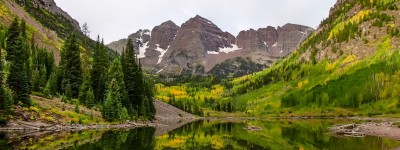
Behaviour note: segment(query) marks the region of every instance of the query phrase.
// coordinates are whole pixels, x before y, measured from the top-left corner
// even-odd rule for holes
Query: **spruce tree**
[[[62,87],[66,87],[63,90],[66,96],[71,96],[67,98],[78,98],[79,94],[79,92],[83,76],[82,73],[81,63],[80,56],[80,49],[76,38],[74,34],[71,34],[67,39],[63,47],[61,55],[61,61],[62,77],[63,77],[62,82]],[[69,85],[70,89],[66,89]],[[71,90],[69,91],[67,93],[67,90]]]
[[[141,66],[140,60],[136,58],[136,54],[135,56],[135,60],[136,59],[138,63],[136,65],[137,72],[135,72],[135,95],[138,95],[139,105],[139,110],[137,111],[141,112],[138,114],[141,116],[149,116],[149,98],[147,97],[146,96],[144,92],[145,92],[145,89],[143,75],[142,71]]]
[[[41,68],[40,72],[39,73],[39,91],[44,91],[45,85],[46,87],[47,79],[47,70],[45,66],[43,65]]]
[[[93,68],[91,72],[92,80],[92,87],[93,89],[96,102],[100,102],[101,103],[103,101],[106,88],[107,72],[109,64],[108,59],[108,52],[106,48],[105,47],[103,42],[100,43],[100,38],[98,37],[96,46],[94,50],[93,57]]]
[[[81,105],[82,104],[87,106],[88,102],[88,101],[92,101],[87,99],[90,97],[89,96],[89,94],[88,96],[90,90],[92,89],[91,84],[91,80],[90,82],[89,76],[88,78],[84,80],[83,84],[81,85],[78,99],[79,99]]]
[[[116,80],[116,83],[117,81],[119,88],[120,86],[119,92],[121,93],[121,97],[120,100],[123,105],[124,106],[128,107],[130,105],[126,105],[129,104],[127,93],[125,89],[124,74],[123,74],[121,62],[119,58],[118,58],[114,60],[107,72],[108,76],[107,83],[106,82],[107,87],[110,85],[112,80]]]
[[[39,78],[40,78],[40,74],[39,70],[36,69],[32,71],[32,75],[30,76],[32,76],[31,87],[32,85],[31,89],[34,91],[39,91],[40,87],[40,83]]]
[[[87,92],[86,97],[87,95],[86,100],[86,106],[90,108],[92,108],[94,105],[95,104],[94,99],[94,94],[92,89],[90,88]]]
[[[13,95],[11,89],[10,89],[6,87],[1,87],[2,93],[1,97],[2,97],[4,101],[2,102],[4,103],[2,103],[4,107],[3,107],[5,111],[6,114],[11,114],[13,111],[12,110],[14,102],[13,97]]]
[[[127,101],[127,94],[125,91],[125,86],[123,78],[122,67],[121,62],[118,58],[114,60],[109,69],[108,72],[107,91],[107,96],[103,106],[103,116],[106,116],[108,120],[115,121],[113,120],[127,119],[130,117],[128,111],[126,107],[130,107],[123,104],[128,102]]]
[[[31,73],[32,71],[30,61],[26,61],[30,59],[31,55],[31,48],[29,43],[27,40],[27,27],[26,23],[24,19],[22,19],[20,27],[21,31],[21,35],[23,39],[22,59],[24,62],[24,73],[26,77],[25,82],[27,82],[28,86],[26,88],[28,89],[24,89],[28,92],[28,96],[30,94],[31,90]]]
[[[108,86],[106,97],[106,98],[103,104],[103,108],[102,113],[104,118],[108,121],[112,121],[119,120],[120,113],[122,106],[120,101],[122,94],[121,96],[119,84],[117,83],[116,79],[113,79]]]
[[[148,115],[150,118],[154,118],[156,113],[156,109],[155,109],[153,97],[154,97],[154,92],[153,94],[154,87],[154,83],[152,83],[152,82],[148,80],[144,80],[145,92],[145,94],[148,100],[147,103],[148,103],[147,106],[147,111]]]
[[[129,39],[124,53],[123,55],[124,57],[122,63],[124,77],[125,89],[127,93],[128,98],[127,102],[123,105],[128,107],[129,114],[133,114],[138,113],[140,102],[141,97],[139,93],[138,95],[136,90],[137,86],[135,82],[137,81],[137,74],[138,70],[137,65],[136,58],[135,56],[133,43],[131,39]]]
[[[7,82],[10,88],[13,92],[13,98],[16,102],[20,101],[25,106],[30,106],[31,104],[30,97],[29,99],[30,90],[28,78],[29,66],[26,62],[30,61],[26,61],[29,56],[28,50],[26,44],[26,40],[23,35],[21,29],[19,26],[18,20],[16,17],[10,26],[9,32],[6,43],[7,47],[6,46],[7,55],[6,59],[10,65],[9,70],[9,75],[7,79]]]
[[[52,52],[48,52],[47,54],[46,65],[47,78],[48,80],[55,69],[53,68],[55,68],[54,53]]]
[[[48,95],[46,96],[51,96],[56,95],[57,91],[57,76],[56,72],[53,72],[50,76],[50,78],[48,80],[44,90],[44,94]]]

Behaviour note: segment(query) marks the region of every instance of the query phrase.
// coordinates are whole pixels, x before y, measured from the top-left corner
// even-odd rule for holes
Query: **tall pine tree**
[[[136,75],[138,71],[135,53],[134,52],[134,47],[133,43],[131,39],[129,39],[125,50],[123,56],[124,56],[122,63],[124,78],[125,85],[128,98],[127,97],[127,102],[122,105],[129,107],[128,108],[129,115],[130,114],[137,114],[138,112],[139,107],[140,103],[140,95],[136,93],[138,92],[136,90],[137,86],[136,83],[137,77]]]
[[[9,70],[9,74],[7,80],[8,85],[13,92],[13,97],[16,102],[21,102],[25,106],[30,106],[31,102],[29,97],[30,91],[30,86],[27,73],[28,73],[30,68],[28,63],[29,54],[29,50],[27,46],[25,36],[26,38],[26,32],[21,30],[26,28],[24,22],[20,28],[19,22],[16,17],[10,26],[6,43],[7,47],[6,46],[7,55],[6,59],[10,65]]]
[[[119,59],[118,58],[113,61],[113,62],[108,71],[107,91],[106,98],[103,104],[103,117],[104,115],[107,120],[116,120],[127,119],[130,117],[134,116],[134,115],[127,112],[127,109],[125,103],[127,103],[127,94],[125,91],[125,85],[123,79],[122,67]],[[131,116],[128,115],[130,114]]]
[[[121,93],[121,100],[120,98],[121,103],[125,106],[129,103],[128,100],[127,91],[126,93],[125,87],[124,76],[122,68],[121,61],[119,58],[116,58],[113,62],[108,70],[108,74],[107,83],[106,82],[107,88],[113,79],[115,79],[118,84],[119,87],[121,87],[119,92]]]
[[[103,42],[100,43],[100,39],[98,36],[97,43],[97,44],[94,50],[93,57],[93,68],[91,72],[92,82],[92,88],[94,92],[94,95],[96,102],[102,103],[104,99],[104,93],[106,92],[106,88],[107,72],[109,64],[108,58],[109,58],[108,54],[108,50],[105,47]]]
[[[83,76],[82,73],[81,63],[80,56],[80,49],[76,38],[74,34],[71,34],[66,40],[62,50],[61,55],[60,69],[62,69],[62,81],[61,83],[64,88],[63,90],[65,95],[67,96],[71,96],[68,98],[78,98],[79,94],[79,92]]]
[[[129,39],[125,50],[122,55],[123,56],[122,61],[123,71],[124,75],[124,79],[126,90],[128,97],[126,103],[122,103],[129,108],[132,106],[134,110],[128,109],[130,114],[135,113],[140,117],[150,118],[154,117],[155,111],[152,99],[153,95],[151,91],[151,86],[147,85],[144,79],[141,67],[140,61],[137,57],[134,50],[134,46],[132,40]]]

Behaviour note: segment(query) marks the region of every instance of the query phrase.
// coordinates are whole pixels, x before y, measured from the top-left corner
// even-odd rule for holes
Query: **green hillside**
[[[253,114],[284,113],[289,114],[293,111],[302,114],[312,113],[317,114],[327,114],[331,113],[347,115],[348,111],[354,111],[366,113],[362,115],[369,115],[385,113],[396,113],[398,108],[400,77],[399,66],[400,56],[398,43],[399,39],[399,17],[398,10],[399,2],[395,0],[383,0],[375,1],[349,0],[341,3],[337,3],[329,18],[323,21],[317,31],[300,46],[293,54],[278,62],[270,68],[262,72],[233,80],[232,94],[238,106],[246,106],[238,109],[249,112]]]
[[[133,41],[128,42],[125,53],[121,56],[107,48],[98,36],[95,42],[74,27],[68,20],[61,15],[51,13],[45,9],[38,7],[35,1],[17,1],[5,0],[0,2],[0,103],[0,125],[4,124],[9,120],[39,121],[49,123],[72,123],[87,124],[102,121],[115,122],[136,119],[153,119],[156,111],[153,102],[152,84],[143,74],[140,63],[134,51]],[[57,105],[50,106],[44,103],[42,99],[53,100]],[[71,104],[75,109],[72,111],[66,107],[71,108]]]
[[[229,104],[237,114],[245,114],[257,116],[266,115],[361,115],[394,114],[398,112],[400,94],[398,90],[400,86],[400,53],[399,49],[400,21],[399,9],[400,4],[398,0],[348,0],[339,2],[335,5],[328,18],[322,21],[319,28],[309,38],[303,42],[295,52],[274,64],[266,70],[253,74],[233,79],[226,82],[222,82],[224,91],[215,99],[211,108],[215,108],[219,104],[224,105]],[[206,109],[210,107],[198,101],[197,105]],[[190,95],[190,91],[184,91],[185,94]],[[167,97],[165,93],[158,93],[163,94]]]

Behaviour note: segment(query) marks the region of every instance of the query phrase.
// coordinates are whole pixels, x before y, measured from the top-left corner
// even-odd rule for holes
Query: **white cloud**
[[[281,26],[287,23],[293,23],[307,25],[315,28],[319,24],[321,20],[327,17],[331,6],[333,6],[336,0],[241,0],[139,0],[59,0],[55,0],[58,5],[81,23],[87,22],[91,31],[91,36],[96,38],[99,33],[104,38],[106,43],[123,38],[136,31],[143,28],[151,29],[155,26],[167,20],[171,20],[180,25],[190,18],[198,14],[212,21],[223,30],[231,33],[236,36],[239,31],[252,28],[256,29],[261,27],[272,26]]]

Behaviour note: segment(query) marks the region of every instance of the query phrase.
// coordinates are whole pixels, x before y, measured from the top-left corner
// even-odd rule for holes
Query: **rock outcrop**
[[[244,73],[251,73],[265,68],[278,59],[289,54],[307,37],[314,31],[312,28],[300,25],[289,24],[276,28],[270,26],[256,30],[252,29],[240,32],[236,37],[228,32],[224,32],[217,26],[209,20],[198,15],[183,23],[180,27],[171,21],[165,22],[158,26],[154,27],[151,31],[147,30],[141,30],[127,37],[136,41],[137,53],[141,60],[143,66],[153,73],[162,74],[171,74],[175,75],[180,74],[196,74],[203,75],[208,73],[212,74],[218,72],[219,75],[230,74],[233,76],[241,75]],[[111,48],[120,52],[127,43],[127,39],[122,39],[107,45]],[[249,66],[249,64],[257,64],[255,68],[238,68],[238,66]],[[233,59],[238,57],[243,59]],[[238,60],[247,60],[245,61],[236,61]],[[217,69],[212,69],[217,66]],[[228,66],[230,64],[235,66]]]
[[[81,29],[79,23],[74,19],[66,12],[59,7],[57,5],[54,0],[33,0],[38,6],[45,9],[50,12],[54,14],[58,14],[64,17],[73,25],[76,30],[81,31]]]

